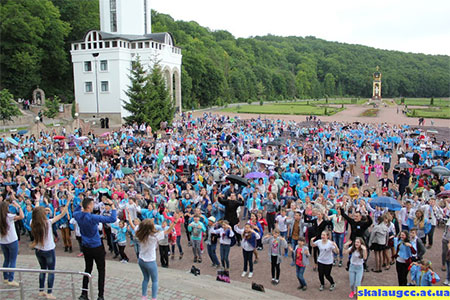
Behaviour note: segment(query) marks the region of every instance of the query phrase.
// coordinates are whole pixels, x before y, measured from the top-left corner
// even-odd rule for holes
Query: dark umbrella
[[[374,198],[370,203],[370,204],[374,209],[376,206],[381,207],[385,207],[389,209],[390,210],[396,211],[401,210],[402,207],[400,203],[395,199],[391,197],[381,196],[380,197]]]
[[[397,169],[402,168],[409,168],[413,167],[413,166],[407,163],[402,163],[395,165],[396,170]]]
[[[226,180],[230,181],[232,183],[244,186],[247,186],[248,184],[247,179],[244,178],[240,176],[234,175],[227,175],[226,178]]]
[[[25,135],[28,131],[29,130],[21,130],[17,132],[19,133],[17,134],[21,135]]]
[[[281,141],[273,140],[275,141],[270,141],[265,145],[270,146],[280,146],[282,144]]]
[[[442,176],[450,176],[450,170],[445,167],[441,166],[436,166],[431,169],[431,171],[434,175],[435,174]]]
[[[441,192],[438,194],[437,195],[438,198],[446,198],[450,197],[450,190],[446,190],[446,191]]]
[[[420,135],[419,133],[412,133],[411,132],[410,137],[416,137]]]

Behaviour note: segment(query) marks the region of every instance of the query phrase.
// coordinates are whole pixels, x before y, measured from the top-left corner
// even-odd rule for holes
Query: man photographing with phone
[[[115,223],[117,216],[117,212],[113,202],[109,200],[108,204],[111,205],[111,216],[105,216],[92,214],[94,207],[94,200],[90,198],[84,198],[81,204],[82,208],[78,207],[77,208],[73,215],[79,226],[81,235],[85,265],[85,272],[91,274],[94,261],[95,261],[99,275],[98,282],[98,296],[97,300],[104,300],[105,267],[105,254],[106,254],[103,243],[100,237],[98,227],[99,223]],[[79,299],[82,300],[88,300],[88,286],[89,280],[88,276],[83,278],[82,293]]]

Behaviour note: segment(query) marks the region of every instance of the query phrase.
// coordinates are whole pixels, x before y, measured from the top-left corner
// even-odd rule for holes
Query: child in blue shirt
[[[127,229],[126,225],[124,221],[119,221],[119,225],[113,224],[111,224],[111,228],[117,229],[117,233],[116,237],[115,242],[117,242],[119,250],[119,253],[121,257],[121,263],[128,263],[129,259],[125,253],[126,241],[126,237]]]

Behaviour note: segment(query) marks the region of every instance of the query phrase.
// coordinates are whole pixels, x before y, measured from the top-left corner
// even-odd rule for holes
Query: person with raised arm
[[[94,202],[92,198],[85,198],[82,202],[82,207],[77,207],[77,208],[73,215],[79,226],[82,239],[83,252],[85,261],[85,272],[91,274],[94,261],[96,262],[98,273],[98,300],[104,300],[105,267],[105,251],[104,246],[99,234],[98,227],[99,223],[115,223],[117,216],[117,212],[114,204],[111,200],[107,200],[111,207],[112,211],[110,216],[105,216],[92,214],[94,207]],[[89,279],[86,275],[83,279],[82,293],[78,300],[88,300],[88,287]]]

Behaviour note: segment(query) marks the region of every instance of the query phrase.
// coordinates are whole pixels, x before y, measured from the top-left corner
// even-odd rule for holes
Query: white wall
[[[97,110],[95,71],[95,60],[92,54],[99,53],[97,59],[97,73],[98,95],[99,113],[121,113],[123,118],[129,114],[123,107],[123,101],[127,101],[128,99],[125,93],[130,83],[128,76],[130,72],[131,62],[138,54],[142,63],[148,67],[155,55],[160,62],[162,69],[168,66],[172,74],[176,69],[181,75],[181,63],[182,57],[180,53],[174,53],[173,48],[167,45],[162,45],[161,50],[149,48],[136,49],[120,48],[85,49],[81,50],[80,43],[78,43],[78,50],[75,50],[75,42],[71,50],[74,73],[74,83],[75,99],[78,104],[80,113],[87,114],[96,114]],[[93,90],[90,94],[85,92],[85,82],[90,80],[93,84]],[[108,60],[108,71],[105,72],[100,70],[100,60]],[[92,72],[84,72],[84,61],[92,61]],[[101,81],[109,81],[109,92],[101,92]],[[176,47],[175,50],[180,51]]]
[[[147,0],[147,8],[146,6],[147,14],[147,22],[145,22],[144,3],[145,0],[116,0],[117,28],[116,34],[127,34],[142,35],[151,33],[151,1]],[[110,0],[100,0],[100,13],[101,31],[107,32],[111,33],[110,14]],[[145,25],[147,25],[147,29],[146,31]]]

